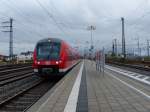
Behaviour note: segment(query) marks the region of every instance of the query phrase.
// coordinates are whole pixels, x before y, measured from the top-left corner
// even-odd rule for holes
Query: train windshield
[[[37,46],[37,59],[40,60],[52,60],[50,59],[58,60],[59,59],[60,47],[60,43],[48,42],[42,42],[44,43],[39,43]]]

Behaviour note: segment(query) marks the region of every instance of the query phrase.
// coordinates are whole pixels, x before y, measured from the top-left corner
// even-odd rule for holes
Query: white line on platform
[[[130,88],[138,92],[143,95],[149,99],[150,99],[150,96],[148,95],[142,91],[127,83],[119,78],[117,78],[117,77],[113,75],[108,72],[107,73],[107,74],[121,82]]]
[[[129,73],[127,73],[129,71],[123,70],[119,68],[114,67],[106,65],[105,67],[110,70],[116,72],[122,75],[126,76],[131,78],[137,80],[141,82],[150,85],[150,82],[145,79],[148,79],[148,78],[144,78],[144,79],[139,78],[140,76],[145,76],[145,77],[148,77],[149,76],[141,75],[141,74],[136,73],[137,74],[137,76],[131,75]],[[133,73],[135,73],[133,72]],[[120,70],[121,70],[121,71]],[[125,71],[126,71],[126,72]],[[131,73],[131,72],[130,72]],[[150,77],[149,78],[150,78]]]
[[[59,87],[56,88],[53,92],[49,98],[47,98],[47,100],[44,103],[42,103],[42,105],[38,109],[36,112],[42,112],[44,110],[46,104],[48,104],[49,101],[51,100],[51,96],[53,96],[53,94],[55,94],[56,92],[60,90],[58,89]],[[81,68],[80,68],[80,71],[79,70],[78,77],[79,77],[79,75],[82,75],[83,66],[84,62],[82,64]],[[61,83],[61,85],[58,86],[60,86],[63,85],[64,81]],[[66,112],[73,112],[73,111],[66,111]],[[80,85],[79,85],[80,86]],[[70,96],[69,96],[70,97]],[[49,110],[48,110],[49,111]],[[29,111],[30,112],[30,111]],[[75,112],[75,111],[74,112]]]
[[[65,107],[64,112],[76,112],[77,103],[78,99],[79,91],[81,80],[83,68],[84,62],[83,62],[81,66],[80,70],[77,77],[72,89],[72,90],[69,96],[67,103]]]

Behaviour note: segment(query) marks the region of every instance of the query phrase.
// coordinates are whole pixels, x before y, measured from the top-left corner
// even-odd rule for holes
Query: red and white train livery
[[[38,42],[35,48],[33,56],[33,65],[34,73],[40,75],[40,76],[47,75],[63,73],[65,72],[74,66],[78,61],[79,55],[73,48],[69,46],[69,44],[64,41],[60,39],[54,38],[46,38],[48,39],[43,39],[39,41]]]

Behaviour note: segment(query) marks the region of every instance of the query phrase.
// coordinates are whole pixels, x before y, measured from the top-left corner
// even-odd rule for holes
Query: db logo
[[[48,61],[46,61],[45,64],[48,65],[51,63]]]

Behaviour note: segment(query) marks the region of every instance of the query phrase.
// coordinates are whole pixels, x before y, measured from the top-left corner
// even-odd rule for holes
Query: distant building
[[[0,55],[0,60],[4,60],[5,56],[4,55]]]
[[[17,61],[23,61],[32,60],[33,55],[33,51],[29,51],[25,52],[21,52],[17,57]]]

